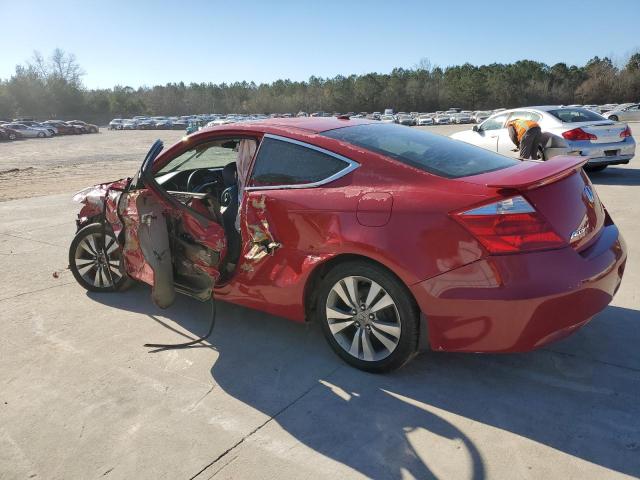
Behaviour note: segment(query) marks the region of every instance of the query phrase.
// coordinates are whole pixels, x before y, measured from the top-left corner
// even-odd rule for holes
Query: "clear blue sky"
[[[0,78],[9,78],[17,64],[24,63],[36,49],[47,55],[56,47],[73,52],[86,73],[82,81],[89,87],[110,87],[118,84],[136,87],[176,81],[221,83],[242,80],[268,82],[280,78],[303,80],[312,75],[324,77],[350,73],[388,72],[395,67],[413,67],[424,57],[434,65],[446,66],[469,62],[475,64],[513,61],[524,58],[553,63],[583,64],[595,54],[621,60],[640,47],[640,0],[507,1],[475,0],[403,0],[239,1],[163,0],[150,1],[90,0],[0,0],[0,20],[3,42],[0,58]]]

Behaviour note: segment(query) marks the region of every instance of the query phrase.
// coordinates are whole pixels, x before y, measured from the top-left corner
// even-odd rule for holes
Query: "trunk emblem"
[[[572,242],[576,241],[580,239],[586,235],[588,231],[588,226],[584,226],[572,232],[572,233],[570,237],[570,242]]]
[[[595,200],[595,196],[593,191],[591,187],[589,185],[585,185],[584,190],[583,189],[584,195],[590,204],[594,204]]]

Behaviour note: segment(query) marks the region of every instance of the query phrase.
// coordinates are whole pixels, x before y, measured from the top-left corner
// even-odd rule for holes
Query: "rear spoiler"
[[[475,176],[465,180],[474,183],[481,183],[491,188],[508,189],[512,189],[522,191],[528,190],[552,183],[568,176],[582,168],[587,162],[589,158],[572,156],[558,156],[544,162],[532,161],[524,161],[511,167]]]

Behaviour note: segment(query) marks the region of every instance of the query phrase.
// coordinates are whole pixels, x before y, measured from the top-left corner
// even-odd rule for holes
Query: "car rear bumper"
[[[629,163],[635,154],[636,144],[632,136],[620,142],[606,143],[594,143],[587,141],[582,141],[568,142],[568,147],[552,148],[547,148],[546,152],[548,158],[559,155],[572,155],[585,157],[589,157],[588,165],[600,165],[623,164]]]
[[[558,250],[515,255],[490,256],[410,287],[428,322],[429,341],[432,349],[446,351],[489,352],[516,352],[532,350],[565,337],[586,323],[609,304],[620,285],[627,256],[625,243],[616,226],[612,224],[603,228],[597,240],[585,250],[578,252],[570,247]]]

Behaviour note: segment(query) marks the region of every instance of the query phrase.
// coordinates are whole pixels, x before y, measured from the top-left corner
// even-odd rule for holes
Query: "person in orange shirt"
[[[532,120],[515,119],[506,123],[510,138],[519,150],[519,157],[525,159],[538,159],[538,152],[543,140],[543,135],[540,127],[538,123]]]

